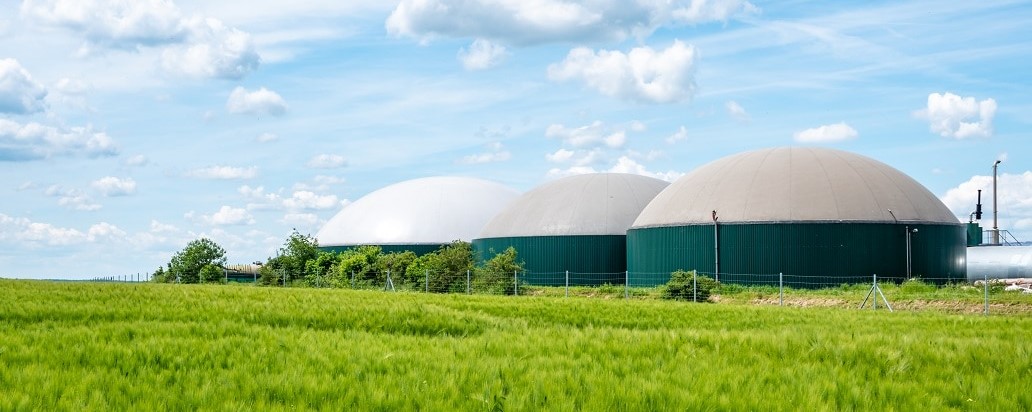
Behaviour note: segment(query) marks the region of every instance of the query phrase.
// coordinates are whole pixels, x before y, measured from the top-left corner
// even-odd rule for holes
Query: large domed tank
[[[869,281],[875,273],[880,278],[902,279],[907,275],[908,248],[912,275],[933,279],[965,279],[965,231],[959,221],[937,197],[909,176],[883,163],[867,157],[834,149],[794,147],[758,150],[732,155],[704,165],[671,184],[644,209],[628,232],[628,264],[632,285],[653,285],[666,282],[672,270],[694,270],[719,276],[721,280],[741,283],[776,282],[778,273],[784,273],[787,284],[816,287]]]
[[[627,229],[649,201],[669,183],[664,181],[639,175],[612,173],[597,173],[566,177],[543,184],[519,197],[490,221],[472,243],[480,261],[489,257],[491,251],[500,252],[511,246],[516,249],[520,260],[525,262],[528,283],[543,285],[560,285],[565,283],[566,270],[571,272],[570,285],[591,285],[607,283],[623,284],[626,267],[625,237]]]
[[[341,250],[362,245],[377,245],[388,251],[410,250],[419,254],[427,253],[455,240],[470,241],[477,235],[488,221],[519,195],[517,191],[500,184],[480,179],[461,177],[427,177],[396,183],[368,194],[348,205],[326,223],[316,236],[322,249],[329,250]]]

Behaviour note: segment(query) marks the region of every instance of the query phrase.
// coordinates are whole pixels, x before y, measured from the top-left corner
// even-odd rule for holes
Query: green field
[[[1022,314],[989,317],[922,311],[875,312],[833,307],[781,307],[768,305],[708,304],[643,300],[445,295],[342,290],[262,288],[249,286],[72,283],[0,280],[0,410],[198,410],[311,409],[338,410],[851,410],[1032,410],[1032,317]]]

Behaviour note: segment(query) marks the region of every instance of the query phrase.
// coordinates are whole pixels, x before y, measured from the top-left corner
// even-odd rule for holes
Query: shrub
[[[706,301],[708,300],[713,290],[719,287],[719,283],[713,278],[706,276],[696,275],[696,271],[689,271],[679,270],[672,273],[662,295],[663,299]],[[693,278],[695,278],[695,284],[693,287]]]

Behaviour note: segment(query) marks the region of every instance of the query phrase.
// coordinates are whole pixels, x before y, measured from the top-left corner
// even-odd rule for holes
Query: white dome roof
[[[478,238],[565,235],[625,235],[628,228],[641,211],[668,183],[661,180],[633,174],[600,173],[565,177],[542,185],[526,193],[513,202],[486,225]]]
[[[517,191],[497,183],[474,178],[452,177],[429,177],[400,182],[375,191],[348,205],[326,223],[317,235],[320,246],[412,244],[443,244],[458,240],[471,241],[489,220],[519,195]]]
[[[960,223],[950,210],[932,193],[912,178],[885,164],[864,156],[832,149],[793,147],[757,150],[733,155],[711,162],[680,178],[658,195],[642,212],[632,227],[644,227],[712,223],[711,212],[716,210],[720,222],[826,222],[830,221],[887,222]]]

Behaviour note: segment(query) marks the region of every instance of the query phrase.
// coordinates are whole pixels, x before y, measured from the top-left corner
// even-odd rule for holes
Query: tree
[[[472,287],[476,290],[490,293],[501,294],[515,294],[515,289],[513,276],[515,272],[523,272],[523,262],[518,261],[518,257],[516,249],[512,247],[508,247],[505,251],[495,254],[495,256],[488,260],[481,266],[476,268],[476,275]],[[494,253],[493,249],[488,253]]]
[[[184,283],[197,283],[201,281],[201,271],[207,266],[211,266],[217,269],[226,266],[226,251],[213,241],[206,238],[201,238],[192,241],[182,250],[176,253],[169,262],[165,277],[168,281]],[[210,274],[211,268],[205,272]]]
[[[159,266],[153,274],[152,277],[152,281],[159,283],[168,283],[169,281],[167,278],[166,273],[163,266]]]
[[[302,235],[295,228],[280,250],[280,268],[284,270],[287,277],[291,280],[303,279],[306,275],[305,271],[309,261],[315,260],[319,256],[318,244],[317,240],[310,235]]]

